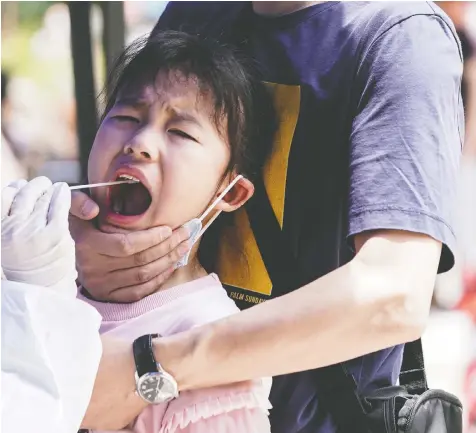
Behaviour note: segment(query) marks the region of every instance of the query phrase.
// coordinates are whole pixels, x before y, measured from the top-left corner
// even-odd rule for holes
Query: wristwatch
[[[133,344],[133,351],[136,368],[136,391],[139,396],[147,402],[151,404],[158,404],[170,401],[178,397],[178,386],[176,381],[170,374],[166,372],[156,360],[153,351],[152,340],[160,336],[157,334],[149,334],[140,337],[135,340]]]

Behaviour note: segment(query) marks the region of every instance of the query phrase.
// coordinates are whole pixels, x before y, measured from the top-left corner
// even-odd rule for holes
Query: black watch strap
[[[154,372],[158,372],[157,364],[155,358],[153,351],[152,342],[153,338],[158,338],[159,334],[150,334],[139,337],[133,343],[133,351],[135,362],[137,374],[140,379],[144,374]]]

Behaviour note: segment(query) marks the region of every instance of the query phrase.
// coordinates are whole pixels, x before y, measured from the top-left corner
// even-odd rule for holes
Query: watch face
[[[151,372],[153,373],[148,373],[139,378],[137,382],[137,389],[138,393],[143,399],[152,404],[164,403],[177,397],[177,389],[175,381],[167,376],[169,375],[159,372]]]
[[[139,395],[147,401],[153,403],[157,398],[158,390],[161,385],[161,380],[160,376],[152,374],[147,374],[142,377],[138,384],[138,391]]]

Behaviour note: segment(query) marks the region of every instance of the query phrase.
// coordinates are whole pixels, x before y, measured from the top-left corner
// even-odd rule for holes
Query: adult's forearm
[[[111,338],[106,335],[101,337],[103,349],[101,360],[97,374],[91,399],[81,427],[85,429],[108,430],[118,430],[127,426],[146,407],[146,403],[135,393],[135,367],[131,342]]]
[[[294,292],[214,323],[173,336],[154,340],[155,357],[178,381],[180,390],[193,389],[316,368],[336,363],[416,338],[421,334],[428,314],[442,244],[426,236],[401,232],[374,234],[370,240],[356,238],[357,257],[350,263]],[[116,341],[103,337],[103,353],[92,398],[82,427],[106,430],[123,428],[147,406],[135,393],[134,361],[130,342]]]
[[[192,389],[317,368],[337,363],[417,338],[421,328],[408,326],[408,320],[413,313],[407,304],[407,292],[396,288],[398,278],[391,282],[387,274],[380,276],[351,263],[288,295],[263,303],[223,320],[174,336],[158,340],[155,347],[156,358],[177,378],[181,390]]]

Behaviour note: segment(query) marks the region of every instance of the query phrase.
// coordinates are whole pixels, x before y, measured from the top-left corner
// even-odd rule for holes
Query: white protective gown
[[[33,285],[1,280],[1,371],[2,433],[76,433],[79,429],[90,399],[102,352],[99,331],[101,317],[94,308],[71,296],[66,296],[59,291]]]

